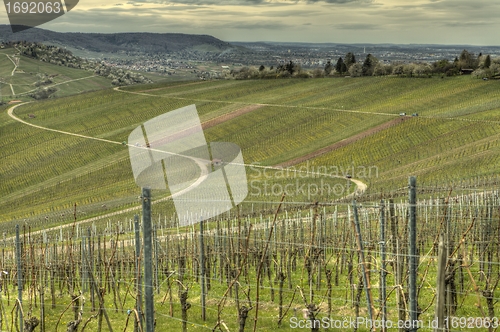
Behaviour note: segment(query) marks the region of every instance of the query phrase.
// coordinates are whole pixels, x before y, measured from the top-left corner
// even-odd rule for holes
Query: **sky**
[[[449,44],[499,46],[500,16],[500,1],[492,0],[272,0],[80,0],[77,6],[67,14],[38,27],[60,32],[97,32],[102,33],[125,32],[143,32],[209,34],[225,41],[256,41],[344,43]],[[0,8],[0,24],[9,24],[5,8]]]

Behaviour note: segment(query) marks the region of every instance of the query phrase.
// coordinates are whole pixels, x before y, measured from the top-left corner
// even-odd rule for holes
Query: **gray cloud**
[[[319,10],[313,10],[315,9],[307,10],[299,10],[301,11],[291,9],[289,10],[283,9],[279,11],[279,15],[282,17],[317,17],[317,15],[323,13]],[[258,16],[267,17],[271,17],[275,18],[277,13],[274,11],[270,11],[268,12],[262,12],[258,13]]]
[[[375,1],[373,0],[307,0],[308,3],[314,3],[323,2],[331,4],[352,4],[350,3],[357,4],[368,3],[372,3]]]
[[[74,26],[81,26],[85,27],[85,31],[92,32],[141,32],[147,31],[154,32],[177,32],[181,31],[189,33],[206,33],[207,29],[214,30],[234,29],[247,30],[272,30],[287,29],[295,27],[295,24],[290,24],[284,23],[274,20],[272,22],[267,20],[245,19],[244,14],[240,12],[238,13],[233,12],[232,18],[239,17],[235,20],[225,16],[223,20],[219,11],[215,10],[211,11],[208,7],[196,7],[201,9],[205,15],[203,19],[197,19],[193,20],[189,19],[189,15],[175,15],[166,19],[162,14],[169,11],[171,9],[153,10],[141,6],[133,8],[133,25],[131,24],[131,9],[124,8],[122,6],[110,8],[97,8],[85,11],[71,17],[63,17],[52,25],[58,31],[75,31]],[[183,13],[190,12],[185,8],[195,9],[195,7],[188,7],[184,6]]]
[[[227,0],[123,0],[124,6],[102,6],[73,12],[41,27],[61,31],[110,32],[140,31],[161,32],[206,33],[225,40],[268,40],[330,42],[381,43],[385,42],[400,43],[428,43],[497,44],[496,31],[500,26],[500,1],[484,0],[422,0],[417,2],[393,0],[277,0]]]
[[[453,21],[449,21],[451,22],[444,22],[442,25],[446,27],[461,28],[470,27],[468,28],[473,27],[488,26],[493,25],[493,22],[484,22],[486,21],[479,22],[481,21],[475,22]]]
[[[476,29],[492,27],[498,23],[498,18],[500,14],[500,3],[494,3],[490,1],[480,0],[476,0],[472,2],[459,0],[442,0],[438,1],[434,1],[421,5],[398,6],[386,11],[381,11],[380,18],[384,18],[383,21],[392,23],[396,27],[403,29],[412,29],[426,30],[430,28],[436,29],[436,33],[443,29],[441,34],[444,38],[445,33],[449,37],[455,38],[462,34],[470,34],[472,29]],[[452,33],[450,29],[454,29]]]
[[[376,24],[362,23],[342,23],[344,24],[339,24],[333,25],[335,28],[343,30],[375,30],[380,29],[380,26]]]
[[[261,29],[272,30],[279,29],[283,29],[292,27],[292,25],[280,23],[264,22],[260,23],[252,22],[245,22],[231,23],[233,22],[226,24],[219,26],[217,26],[221,28],[228,27],[235,29],[256,30]]]
[[[220,6],[224,5],[243,6],[253,6],[257,5],[276,6],[281,6],[292,5],[302,3],[306,4],[309,3],[313,4],[316,3],[341,4],[350,4],[373,3],[375,0],[286,0],[278,2],[273,2],[269,0],[135,0],[128,2],[143,3],[172,4],[201,5],[216,5]]]
[[[264,0],[134,0],[129,2],[142,3],[150,3],[167,5],[171,4],[192,5],[255,5],[267,2]]]

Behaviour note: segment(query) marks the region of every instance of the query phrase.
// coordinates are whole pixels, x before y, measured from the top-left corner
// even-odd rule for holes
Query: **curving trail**
[[[5,54],[10,61],[14,64],[14,68],[11,73],[11,76],[14,76],[15,72],[17,69],[18,65],[16,63],[9,55]]]
[[[10,117],[15,120],[26,125],[43,130],[48,131],[56,132],[61,134],[73,136],[82,138],[89,139],[115,144],[122,145],[122,143],[95,137],[87,136],[79,134],[63,131],[50,128],[37,125],[25,121],[13,114],[13,112],[17,107],[28,104],[33,102],[23,102],[25,103],[17,104],[9,108],[7,112]]]
[[[29,126],[42,130],[49,131],[81,138],[95,140],[107,143],[119,145],[123,145],[123,143],[95,137],[78,134],[36,125],[23,120],[14,114],[14,110],[18,107],[32,102],[24,102],[13,106],[8,109],[7,114],[16,121]],[[248,113],[261,107],[261,104],[251,105],[247,105],[235,111],[208,121],[202,123],[202,128],[208,128],[232,119],[240,115]],[[192,158],[199,166],[201,170],[201,176],[191,185],[178,193],[153,201],[153,204],[169,200],[175,197],[195,188],[207,178],[208,172],[206,165],[207,161],[196,158]],[[140,210],[142,206],[139,205],[134,207],[128,208],[113,212],[82,220],[77,222],[50,228],[51,230],[72,227],[75,225],[83,224],[112,217],[126,213]],[[344,197],[351,198],[363,194],[367,188],[366,184],[359,180],[350,178],[349,181],[353,182],[356,186],[356,191]],[[283,169],[281,166],[272,166],[244,165],[259,168],[277,170]],[[33,235],[40,234],[49,229],[37,231],[30,233]],[[127,143],[126,146],[131,146],[135,148],[141,148]],[[114,89],[121,92],[125,92],[116,88]],[[344,178],[341,175],[337,178]],[[164,153],[164,151],[159,151]]]
[[[88,139],[96,140],[108,143],[123,145],[122,143],[104,139],[88,136],[62,131],[33,124],[25,121],[13,114],[13,111],[18,107],[32,102],[26,102],[24,103],[18,104],[9,108],[7,113],[12,119],[29,126],[39,129],[55,132],[62,134]],[[192,159],[197,163],[201,170],[201,176],[193,183],[189,186],[175,194],[154,201],[153,204],[156,203],[166,201],[176,197],[199,186],[206,178],[208,176],[207,161],[198,158],[188,157]],[[78,224],[82,224],[108,218],[125,213],[140,210],[143,205],[138,205],[138,206],[117,211],[94,217],[82,220],[78,222],[70,224],[53,227],[50,229],[68,228]],[[32,232],[33,235],[40,234],[45,230]],[[131,146],[135,148],[140,148],[130,144],[126,144],[127,146]]]

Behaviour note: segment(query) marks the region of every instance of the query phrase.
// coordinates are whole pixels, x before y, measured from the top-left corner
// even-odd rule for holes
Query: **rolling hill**
[[[175,33],[117,33],[111,34],[89,33],[62,33],[36,28],[31,29],[16,33],[12,33],[11,28],[7,25],[0,25],[0,42],[19,41],[37,42],[52,45],[62,46],[69,49],[86,50],[97,53],[113,53],[142,54],[147,53],[151,54],[180,52],[185,50],[202,49],[206,51],[221,52],[234,48],[231,44],[220,40],[212,36],[206,35],[195,35]]]
[[[319,171],[344,175],[349,174],[368,185],[367,197],[396,196],[401,190],[405,194],[408,175],[417,175],[424,195],[445,195],[452,186],[456,192],[468,187],[491,188],[497,185],[500,162],[500,92],[498,82],[477,80],[470,77],[411,79],[391,77],[369,77],[356,79],[307,79],[240,81],[203,81],[136,86],[99,91],[23,105],[13,111],[14,115],[33,125],[85,136],[79,137],[32,127],[17,121],[7,115],[8,106],[3,106],[0,118],[2,159],[0,189],[3,199],[0,203],[0,220],[5,227],[23,218],[34,225],[47,219],[56,225],[72,219],[71,211],[76,202],[79,219],[137,205],[138,190],[133,179],[127,149],[121,144],[135,127],[156,116],[183,106],[196,104],[208,141],[223,141],[236,143],[241,147],[247,168],[247,178],[255,184],[242,208],[243,213],[255,205],[279,202],[280,195],[262,192],[262,184],[279,187],[298,180],[294,172],[286,176],[269,168],[267,175],[251,165],[272,166],[285,163],[294,169],[305,168],[308,172],[304,183],[320,183],[313,173]],[[289,198],[288,204],[307,205],[314,201],[328,202],[343,197],[354,188],[348,186],[342,193],[323,192],[312,196],[298,194]],[[172,212],[173,205],[166,201],[157,207],[164,215]],[[331,187],[346,181],[325,177]],[[400,113],[418,113],[417,117],[406,116],[400,121]],[[155,199],[167,196],[169,192],[155,192]],[[112,142],[99,141],[90,138],[104,139]]]
[[[14,99],[32,99],[29,97],[41,89],[50,88],[54,89],[53,97],[58,97],[72,95],[84,92],[108,88],[112,87],[111,80],[97,75],[90,71],[60,66],[23,56],[19,56],[18,52],[12,48],[0,49],[0,95],[7,101]]]

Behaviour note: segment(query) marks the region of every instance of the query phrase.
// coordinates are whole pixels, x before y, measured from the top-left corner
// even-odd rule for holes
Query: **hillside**
[[[34,125],[87,136],[83,138],[32,127],[16,121],[7,115],[5,106],[0,116],[1,120],[3,162],[1,168],[0,192],[2,196],[0,222],[27,219],[34,225],[48,218],[53,224],[68,221],[73,204],[77,204],[80,218],[136,205],[138,189],[133,180],[127,148],[121,145],[136,126],[153,117],[186,105],[196,104],[205,129],[207,141],[223,141],[237,143],[242,149],[249,181],[257,181],[241,211],[265,208],[279,200],[279,196],[263,192],[262,184],[282,186],[297,180],[289,175],[283,176],[270,169],[266,175],[254,169],[250,165],[272,166],[313,154],[311,159],[294,166],[331,171],[344,179],[325,178],[329,186],[346,184],[344,175],[350,174],[368,185],[367,196],[398,195],[400,187],[404,194],[408,175],[417,175],[424,191],[422,195],[435,193],[445,195],[452,185],[456,191],[471,187],[494,187],[498,181],[498,169],[500,165],[500,92],[498,82],[479,80],[467,77],[421,79],[383,78],[372,77],[355,79],[278,80],[244,81],[212,81],[175,83],[128,87],[123,90],[108,90],[23,105],[13,111],[16,116]],[[348,185],[342,192],[311,195],[296,193],[288,198],[288,204],[303,206],[315,201],[328,202],[342,197],[355,188]],[[172,204],[167,202],[155,207],[167,214],[172,212]],[[394,122],[403,113],[419,113],[416,117],[405,117],[406,121]],[[315,184],[319,180],[309,175],[304,181]],[[154,199],[167,196],[168,192],[157,191]],[[102,138],[112,142],[95,141],[92,137]],[[336,147],[320,153],[314,153],[330,146]]]
[[[72,49],[86,50],[98,53],[125,53],[129,55],[149,53],[147,54],[170,53],[188,50],[201,49],[205,51],[222,52],[234,47],[230,44],[208,35],[195,35],[175,33],[115,33],[111,34],[89,33],[62,33],[36,28],[29,29],[18,33],[13,33],[8,25],[0,25],[0,42],[17,41],[22,41],[37,42],[47,44],[52,44]]]
[[[60,97],[91,91],[108,88],[112,87],[112,80],[98,75],[93,71],[67,67],[36,59],[25,56],[20,56],[18,51],[12,48],[0,49],[0,100],[8,101],[14,99],[32,100],[32,97],[41,96],[47,91],[45,96]]]
[[[30,97],[38,100],[48,98],[66,96],[74,94],[106,88],[118,85],[127,85],[154,82],[149,78],[137,72],[111,66],[101,62],[88,60],[75,56],[69,51],[56,46],[48,46],[40,43],[28,42],[21,43],[9,43],[0,50],[0,102],[3,95],[6,99]]]

